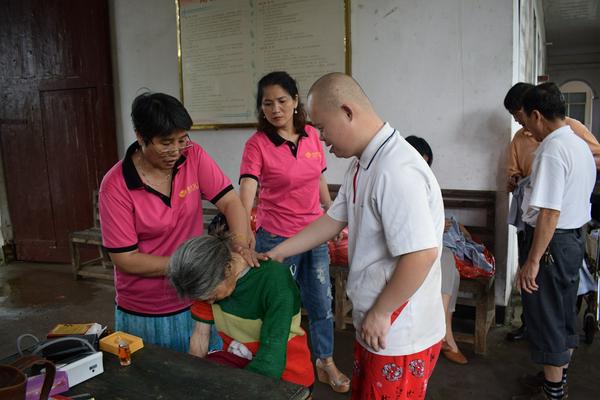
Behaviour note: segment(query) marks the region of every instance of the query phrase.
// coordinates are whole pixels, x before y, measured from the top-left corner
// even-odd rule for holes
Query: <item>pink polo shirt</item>
[[[120,161],[104,176],[99,193],[99,207],[103,245],[109,253],[129,252],[138,249],[142,253],[160,256],[170,256],[178,246],[188,239],[203,234],[203,221],[202,198],[215,203],[233,188],[230,181],[224,174],[212,158],[196,143],[184,153],[174,166],[173,173],[171,197],[167,197],[143,183],[134,166],[131,156],[140,147],[136,142],[130,146],[124,159]],[[180,299],[166,277],[145,277],[124,273],[116,266],[115,271],[116,305],[125,311],[141,314],[160,315],[174,313],[188,308],[191,303]]]
[[[300,135],[297,145],[282,138],[276,134],[272,135],[259,131],[254,133],[246,143],[240,168],[240,178],[249,177],[259,181],[259,200],[256,216],[256,228],[261,227],[271,233],[285,237],[291,237],[322,215],[319,193],[320,176],[326,169],[325,156],[318,132],[313,126],[305,125],[305,132]]]

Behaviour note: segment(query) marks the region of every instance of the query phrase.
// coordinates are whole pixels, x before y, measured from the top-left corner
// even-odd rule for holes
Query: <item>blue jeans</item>
[[[290,271],[299,286],[302,303],[308,314],[311,346],[313,355],[318,358],[324,358],[333,356],[333,344],[334,340],[331,285],[329,271],[329,254],[327,244],[323,244],[311,250],[285,259],[284,263],[290,266]],[[260,227],[256,234],[256,251],[261,252],[266,252],[285,240],[286,238],[268,232]]]

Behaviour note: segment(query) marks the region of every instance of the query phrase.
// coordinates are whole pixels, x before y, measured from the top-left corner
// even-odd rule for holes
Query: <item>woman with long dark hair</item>
[[[326,169],[325,154],[316,129],[306,123],[306,113],[300,101],[296,81],[285,72],[273,72],[264,76],[258,83],[256,106],[258,115],[258,129],[246,143],[240,169],[240,196],[248,214],[252,209],[258,188],[260,187],[256,218],[256,251],[265,253],[284,240],[294,235],[322,215],[323,209],[327,209],[331,202],[326,180],[323,173]],[[338,370],[333,360],[333,324],[331,287],[329,273],[329,257],[327,245],[323,244],[313,249],[285,260],[299,286],[303,305],[309,316],[311,345],[319,380],[330,385],[336,393],[349,391],[350,379]]]

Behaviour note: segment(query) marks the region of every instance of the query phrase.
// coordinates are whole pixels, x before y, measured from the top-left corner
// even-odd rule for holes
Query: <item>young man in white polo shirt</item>
[[[585,253],[581,227],[590,220],[590,197],[595,183],[596,169],[593,156],[585,142],[577,136],[565,122],[565,101],[558,87],[552,83],[544,83],[528,90],[523,98],[524,118],[525,126],[541,144],[536,152],[532,167],[531,180],[525,191],[523,202],[523,220],[526,224],[523,254],[519,255],[521,267],[517,281],[522,291],[522,298],[528,330],[532,360],[543,365],[545,378],[541,391],[531,396],[516,396],[515,399],[564,399],[566,376],[572,352],[578,343],[576,316],[576,301],[580,267]]]
[[[432,172],[423,159],[399,133],[377,115],[365,93],[351,77],[338,73],[322,76],[309,90],[308,105],[311,121],[321,132],[321,138],[336,156],[346,158],[354,157],[336,199],[328,212],[299,233],[268,252],[267,256],[279,260],[313,247],[334,237],[348,224],[349,230],[349,258],[350,268],[346,291],[353,304],[353,320],[356,331],[355,358],[352,388],[352,399],[390,398],[401,399],[424,399],[427,385],[440,351],[440,342],[446,332],[441,294],[441,273],[439,259],[441,253],[444,222],[443,203],[439,186]]]

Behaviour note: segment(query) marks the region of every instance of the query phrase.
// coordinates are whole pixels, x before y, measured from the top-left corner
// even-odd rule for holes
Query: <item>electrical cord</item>
[[[52,345],[62,342],[71,342],[76,341],[82,343],[89,348],[92,353],[96,352],[96,350],[87,340],[77,337],[64,337],[60,338],[52,339],[40,344],[39,340],[36,336],[27,333],[22,335],[18,337],[17,342],[17,348],[19,355],[23,356],[22,343],[23,339],[27,338],[31,338],[35,340],[36,344],[31,353],[34,355],[40,353],[40,351]],[[57,355],[66,354],[72,352],[72,349],[68,349],[61,352],[54,353]]]
[[[39,340],[36,336],[32,334],[27,333],[19,336],[17,340],[17,346],[18,354],[23,357],[22,340],[26,338],[32,338],[35,342],[35,344],[28,347],[28,349],[39,344]]]

